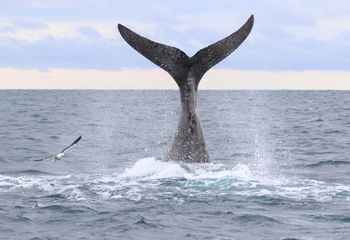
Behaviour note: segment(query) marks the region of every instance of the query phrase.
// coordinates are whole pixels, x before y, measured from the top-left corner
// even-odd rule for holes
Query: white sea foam
[[[127,169],[119,176],[123,179],[134,178],[142,180],[149,179],[173,178],[179,177],[180,178],[186,176],[186,172],[184,168],[182,168],[179,164],[171,162],[167,162],[159,161],[154,158],[146,158],[140,160],[135,163],[133,167]]]
[[[126,201],[130,200],[134,201],[153,200],[161,198],[174,199],[181,203],[187,197],[194,197],[202,195],[212,195],[221,196],[233,194],[251,197],[249,196],[281,197],[296,200],[332,201],[337,198],[350,203],[350,186],[306,179],[290,179],[274,175],[264,174],[258,174],[247,165],[239,164],[231,168],[221,164],[212,163],[206,164],[189,164],[159,161],[154,158],[145,158],[138,161],[131,167],[124,170],[123,174],[102,174],[90,175],[86,174],[58,176],[36,175],[26,175],[16,176],[0,175],[0,192],[14,192],[29,189],[36,191],[39,196],[46,196],[52,194],[60,194],[73,201],[90,199],[99,196],[103,199],[113,199]]]
[[[138,161],[131,168],[127,168],[120,176],[121,179],[145,180],[149,180],[171,178],[182,178],[188,180],[215,180],[229,178],[238,179],[242,181],[258,181],[265,184],[272,185],[281,184],[285,179],[281,177],[278,178],[267,175],[259,175],[252,171],[248,165],[238,164],[232,168],[228,168],[221,164],[214,163],[202,164],[187,164],[181,163],[160,161],[153,158],[146,158]]]

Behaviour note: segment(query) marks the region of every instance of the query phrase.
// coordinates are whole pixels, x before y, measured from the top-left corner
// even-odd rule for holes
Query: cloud
[[[95,30],[94,28],[88,27],[81,27],[79,28],[78,29],[79,33],[86,37],[88,39],[100,39],[102,37],[100,33]]]
[[[17,28],[20,29],[32,29],[32,30],[45,28],[49,27],[46,24],[38,20],[29,18],[19,18],[12,20],[12,25]]]
[[[29,1],[15,0],[2,0],[0,11],[0,67],[12,67],[45,69],[54,68],[78,68],[119,69],[136,67],[150,68],[154,66],[128,46],[121,38],[116,28],[116,23],[122,23],[136,32],[155,41],[178,47],[191,56],[200,49],[221,39],[239,28],[251,14],[255,15],[255,23],[251,35],[232,55],[219,64],[217,68],[224,68],[258,70],[304,70],[308,69],[349,70],[348,57],[350,53],[349,1],[303,0],[268,0],[264,1],[252,0],[243,1],[233,0],[212,1],[204,0],[200,2],[180,0],[176,1],[167,0],[161,1],[151,0],[147,1],[79,0],[54,0],[50,1],[34,0]]]
[[[0,26],[0,34],[1,32],[5,33],[14,32],[16,30],[14,26],[8,25],[5,24],[5,25]]]
[[[61,39],[74,40],[89,41],[96,40],[96,34],[98,34],[105,42],[115,41],[117,37],[115,30],[116,28],[116,23],[112,21],[77,21],[73,22],[57,21],[48,21],[44,23],[32,20],[11,21],[7,20],[0,20],[0,41],[7,41],[27,43],[30,44],[44,40],[48,38],[53,39]],[[91,34],[92,32],[96,33],[95,35]],[[90,34],[86,33],[90,30]]]
[[[338,17],[321,19],[317,19],[314,23],[309,25],[304,25],[290,26],[285,30],[293,35],[298,41],[309,40],[324,42],[329,42],[336,41],[340,39],[345,39],[350,40],[350,16],[344,16],[342,17]]]

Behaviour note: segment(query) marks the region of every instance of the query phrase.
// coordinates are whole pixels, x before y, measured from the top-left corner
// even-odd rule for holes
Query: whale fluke
[[[178,48],[155,42],[139,35],[121,24],[118,24],[118,28],[121,35],[128,44],[152,62],[166,71],[172,76],[179,86],[183,85],[183,77],[187,74],[189,69],[191,68],[198,82],[196,82],[196,88],[197,88],[200,80],[205,73],[212,67],[221,61],[234,51],[246,38],[249,34],[254,24],[254,17],[253,14],[240,29],[229,36],[199,51],[191,58]]]
[[[208,70],[221,61],[229,55],[236,49],[241,45],[241,44],[247,37],[251,31],[254,23],[254,17],[255,16],[251,15],[244,25],[238,30],[227,37],[209,46],[198,51],[191,59],[191,66],[193,66],[198,82],[195,83],[198,88],[199,81]]]
[[[122,36],[128,44],[152,62],[160,67],[166,71],[172,76],[180,87],[181,83],[177,81],[181,79],[182,75],[186,73],[187,69],[186,63],[188,62],[189,58],[184,52],[177,48],[158,43],[150,40],[137,34],[124,26],[118,23],[118,28]]]
[[[181,98],[182,111],[176,134],[171,148],[166,156],[166,160],[170,160],[202,163],[209,162],[209,157],[199,120],[196,114],[196,97],[199,82],[205,73],[212,67],[221,61],[234,51],[247,37],[251,31],[254,23],[254,16],[252,15],[240,29],[227,37],[199,51],[191,58],[178,48],[169,46],[152,41],[139,35],[119,23],[118,28],[121,35],[128,44],[137,51],[152,62],[168,72],[174,79],[179,86]]]

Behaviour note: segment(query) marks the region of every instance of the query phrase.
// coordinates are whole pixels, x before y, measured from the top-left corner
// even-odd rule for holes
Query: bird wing
[[[40,159],[36,159],[32,161],[41,161],[48,160],[52,160],[56,157],[55,156],[51,156],[49,157],[44,158]]]
[[[71,147],[77,143],[81,140],[81,136],[79,136],[76,140],[67,147],[63,149],[60,153],[62,153],[67,150],[67,149]],[[32,161],[38,161],[51,160],[56,159],[54,158],[58,155],[53,155],[55,156],[51,156],[44,158],[40,159],[36,159]]]
[[[81,140],[81,136],[79,136],[76,140],[75,139],[73,143],[72,143],[67,147],[63,149],[60,153],[62,153],[77,143]]]

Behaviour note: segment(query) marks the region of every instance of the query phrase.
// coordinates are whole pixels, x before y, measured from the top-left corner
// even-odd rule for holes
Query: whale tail
[[[184,84],[183,80],[190,70],[195,77],[196,83],[196,90],[199,83],[204,74],[212,67],[221,61],[234,51],[246,38],[249,34],[253,26],[254,20],[253,14],[241,28],[227,37],[199,51],[191,58],[178,48],[169,46],[159,43],[150,40],[137,34],[119,23],[118,28],[120,33],[126,42],[137,51],[152,62],[168,72],[174,79],[180,88]]]

